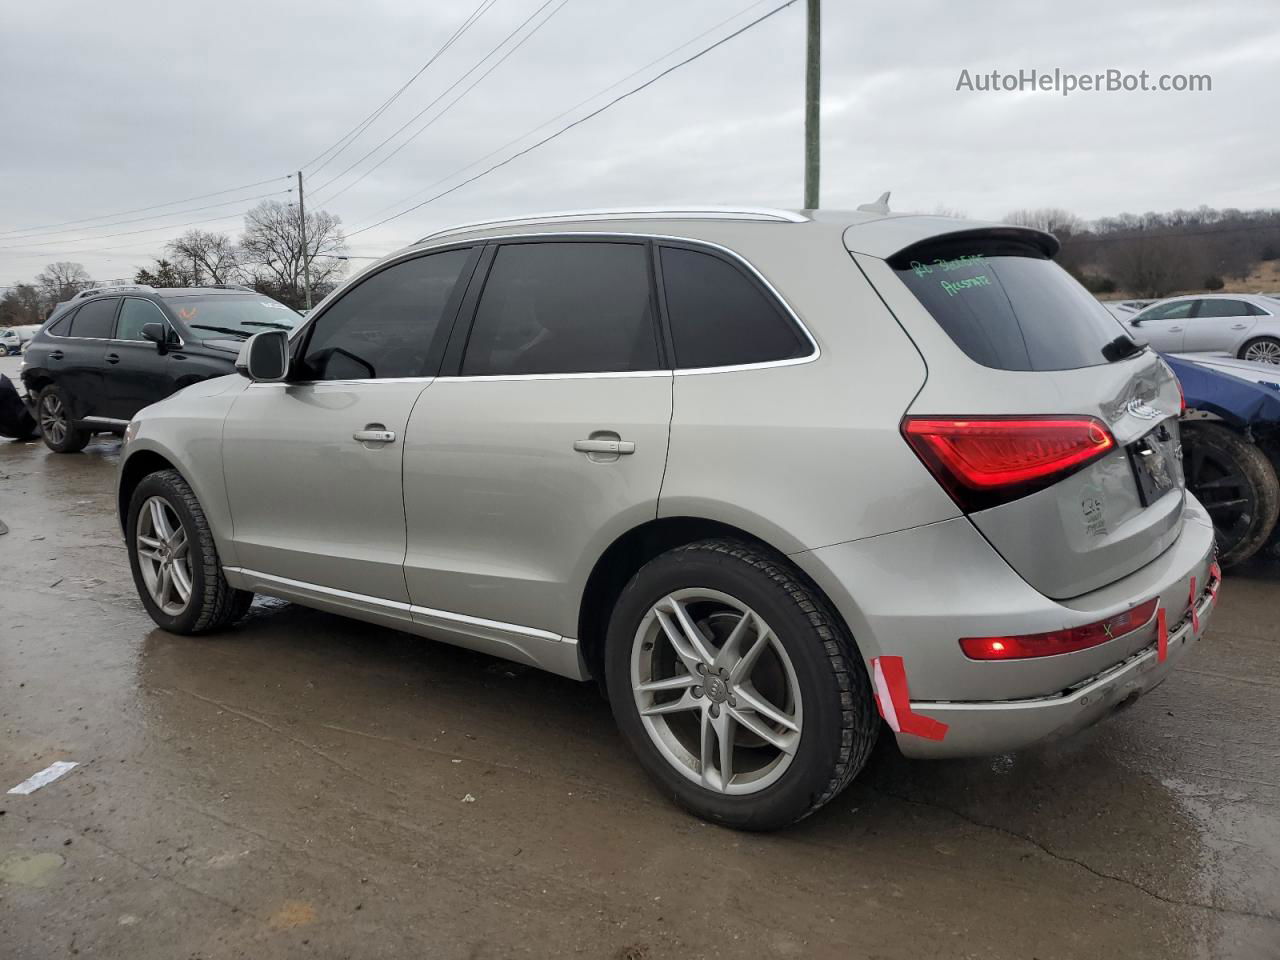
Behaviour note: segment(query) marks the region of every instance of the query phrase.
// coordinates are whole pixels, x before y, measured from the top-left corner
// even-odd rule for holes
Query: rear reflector
[[[1159,598],[1155,598],[1112,618],[1081,626],[1037,634],[962,638],[959,643],[966,656],[975,660],[1007,660],[1049,656],[1086,649],[1126,635],[1149,623],[1156,610]]]
[[[965,418],[905,417],[901,432],[919,457],[965,511],[980,510],[1034,493],[1055,483],[1116,448],[1116,442],[1107,427],[1094,417],[971,417]]]

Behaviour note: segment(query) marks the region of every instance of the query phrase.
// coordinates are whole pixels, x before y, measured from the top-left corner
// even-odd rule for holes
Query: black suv
[[[92,289],[59,306],[28,346],[21,375],[48,447],[57,452],[81,451],[95,432],[122,432],[137,411],[195,382],[232,373],[242,342],[253,334],[268,329],[290,330],[302,319],[292,309],[249,288],[235,285],[159,289],[141,285]]]

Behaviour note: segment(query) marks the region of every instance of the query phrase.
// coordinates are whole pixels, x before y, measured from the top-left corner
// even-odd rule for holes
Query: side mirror
[[[158,322],[150,322],[143,325],[141,332],[143,338],[156,344],[158,349],[163,352],[166,346],[167,332],[165,324]]]
[[[1141,319],[1135,317],[1129,321],[1131,326],[1135,327],[1140,327],[1142,323]]]
[[[287,332],[282,330],[271,330],[256,334],[248,339],[242,347],[236,363],[236,369],[243,375],[256,382],[280,382],[285,380],[288,373],[289,363],[289,344]]]

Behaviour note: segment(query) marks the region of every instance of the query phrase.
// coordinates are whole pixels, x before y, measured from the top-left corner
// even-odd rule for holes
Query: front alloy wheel
[[[192,576],[188,536],[177,514],[164,498],[154,495],[143,504],[136,527],[135,546],[141,577],[152,600],[161,611],[169,616],[176,617],[183,613],[190,602],[192,590]]]

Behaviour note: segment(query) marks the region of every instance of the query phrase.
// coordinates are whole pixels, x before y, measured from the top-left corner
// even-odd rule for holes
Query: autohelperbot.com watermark
[[[1208,93],[1212,91],[1212,76],[1208,74],[1174,73],[1155,74],[1147,70],[1127,71],[1114,68],[1088,73],[1065,71],[1060,68],[1041,70],[1033,68],[1014,71],[971,71],[966,68],[961,70],[954,89],[958,92],[1032,92],[1057,93],[1065,97],[1077,92],[1102,92]]]

